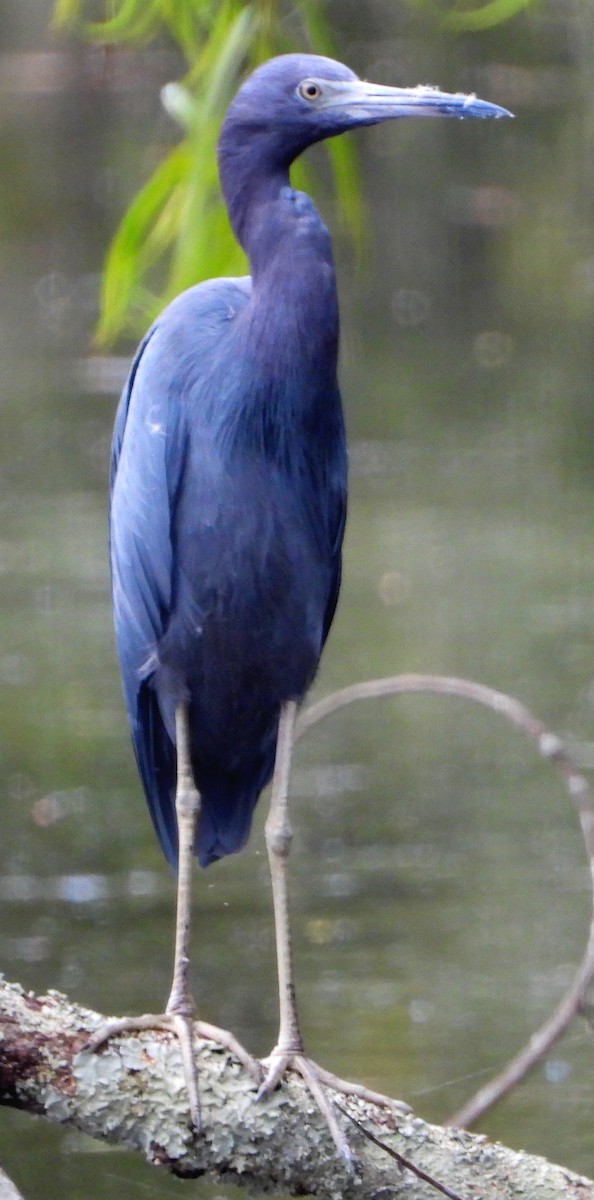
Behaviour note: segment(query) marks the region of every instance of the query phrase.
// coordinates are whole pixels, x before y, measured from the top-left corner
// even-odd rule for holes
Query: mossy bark
[[[253,1081],[230,1055],[208,1042],[197,1043],[204,1132],[199,1137],[190,1129],[179,1047],[171,1034],[151,1032],[115,1039],[97,1054],[83,1050],[87,1037],[105,1018],[74,1004],[55,991],[39,998],[15,985],[0,982],[0,1103],[27,1110],[142,1153],[151,1163],[185,1177],[210,1172],[220,1180],[246,1185],[252,1192],[272,1192],[349,1200],[435,1200],[436,1189],[400,1167],[347,1120],[345,1129],[356,1163],[353,1171],[339,1158],[326,1126],[301,1081],[292,1075],[267,1101],[255,1102]],[[366,1103],[340,1098],[340,1105],[387,1145],[466,1200],[573,1200],[594,1200],[593,1182],[539,1158],[490,1143],[485,1137],[432,1126],[411,1115],[403,1116]]]

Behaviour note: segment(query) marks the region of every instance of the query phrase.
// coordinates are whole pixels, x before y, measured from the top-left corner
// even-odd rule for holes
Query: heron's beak
[[[414,116],[428,117],[433,116],[464,118],[493,118],[512,117],[511,113],[499,106],[482,100],[473,94],[468,95],[461,93],[449,94],[430,86],[418,86],[414,88],[403,88],[383,86],[358,80],[348,81],[324,81],[320,107],[328,111],[339,110],[347,119],[351,118],[354,124],[371,124],[387,119]]]

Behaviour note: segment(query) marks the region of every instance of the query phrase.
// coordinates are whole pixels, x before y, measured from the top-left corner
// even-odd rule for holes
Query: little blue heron
[[[180,1039],[193,1124],[201,1128],[193,1035],[211,1037],[232,1048],[259,1082],[259,1097],[268,1094],[290,1067],[299,1071],[325,1116],[340,1152],[349,1154],[321,1084],[347,1087],[305,1057],[296,1010],[288,916],[286,868],[291,832],[286,807],[295,714],[315,675],[338,599],[347,484],[345,433],[337,379],[338,311],[330,237],[309,196],[290,187],[289,166],[309,145],[357,127],[405,116],[502,117],[506,111],[474,97],[423,87],[403,89],[362,82],[348,67],[322,56],[291,54],[272,59],[253,72],[231,102],[218,141],[220,180],[233,232],[248,257],[251,276],[205,281],[183,293],[158,317],[139,348],[117,411],[112,454],[110,539],[116,640],[135,755],[155,828],[166,857],[178,870],[177,920],[173,982],[165,1013],[107,1023],[90,1043],[95,1047],[116,1031],[153,1026],[173,1029]],[[203,867],[245,845],[258,795],[273,777],[266,837],[272,880],[279,984],[280,1030],[262,1080],[260,1067],[227,1032],[193,1020],[194,1008],[188,981],[191,871],[194,853]]]

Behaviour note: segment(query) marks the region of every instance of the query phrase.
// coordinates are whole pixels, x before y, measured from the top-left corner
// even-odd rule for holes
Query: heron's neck
[[[325,392],[335,376],[338,345],[338,312],[335,277],[330,237],[311,199],[303,193],[292,189],[289,180],[290,161],[273,152],[269,141],[254,136],[239,140],[234,129],[228,138],[224,126],[219,143],[219,166],[222,189],[234,234],[249,258],[253,287],[249,316],[251,346],[260,359],[274,358],[268,365],[272,375],[289,377],[297,360],[317,381],[314,391]]]
[[[252,338],[262,355],[273,351],[274,361],[269,364],[273,372],[283,365],[287,376],[292,375],[294,362],[299,361],[301,371],[309,370],[312,377],[312,391],[325,392],[336,373],[338,342],[338,310],[335,275],[329,234],[309,196],[285,183],[278,192],[267,198],[259,198],[248,213],[244,230],[244,244],[249,256],[253,282],[249,316]]]
[[[218,151],[219,171],[222,191],[234,236],[252,261],[251,245],[259,209],[277,197],[283,188],[289,185],[290,157],[274,152],[266,136],[248,131],[243,139],[235,128],[224,124],[219,138]]]

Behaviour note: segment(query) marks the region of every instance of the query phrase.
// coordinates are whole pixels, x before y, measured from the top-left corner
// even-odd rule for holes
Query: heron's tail
[[[204,783],[201,792],[202,804],[195,849],[200,865],[204,867],[221,858],[241,851],[249,836],[254,810],[261,790],[271,773],[267,771],[262,779],[260,775],[255,781],[239,784],[230,778]]]
[[[274,728],[251,763],[243,763],[236,773],[210,767],[196,770],[196,782],[201,795],[201,807],[195,849],[200,865],[204,867],[221,858],[240,851],[248,839],[255,807],[260,793],[270,779],[274,764],[275,732]],[[135,718],[131,723],[133,745],[153,824],[163,852],[173,868],[178,869],[178,837],[175,807],[176,751],[162,718],[156,693],[149,684],[143,684],[138,694]]]
[[[177,871],[178,857],[178,835],[175,809],[176,755],[175,747],[168,734],[161,715],[156,694],[148,683],[143,683],[138,694],[136,713],[131,720],[131,727],[133,746],[150,813],[157,836],[164,854],[171,866]]]

